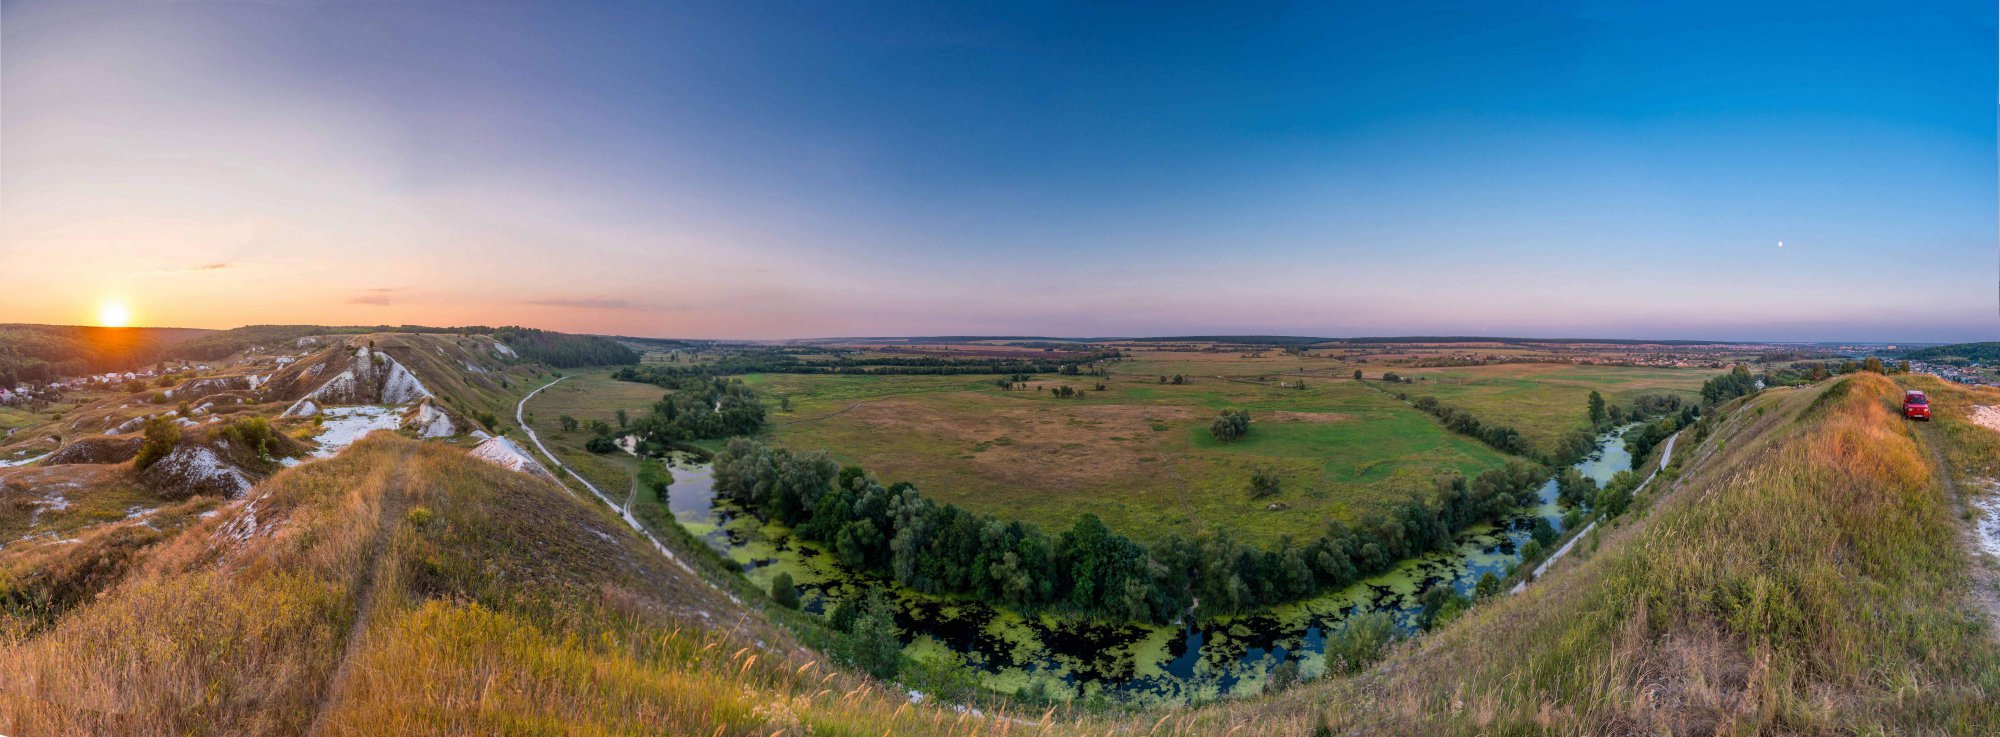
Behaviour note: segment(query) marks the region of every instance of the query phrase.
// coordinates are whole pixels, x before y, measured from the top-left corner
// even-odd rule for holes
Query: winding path
[[[721,591],[663,544],[641,524],[631,512],[629,505],[620,505],[589,481],[561,462],[543,443],[524,418],[526,402],[544,390],[568,377],[559,377],[524,396],[517,405],[515,418],[518,425],[552,465],[579,482],[606,505],[616,511],[627,524],[669,560],[698,579]]]
[[[339,704],[355,663],[359,658],[376,609],[379,573],[385,562],[385,553],[398,523],[402,520],[408,505],[404,489],[406,483],[400,477],[407,473],[407,465],[399,462],[393,471],[399,478],[396,482],[387,484],[377,506],[376,530],[371,543],[368,563],[361,571],[355,584],[359,592],[355,600],[355,615],[348,627],[346,640],[334,671],[323,685],[313,720],[306,733],[310,737],[325,734],[327,726],[327,719]]]
[[[1528,582],[1541,578],[1550,566],[1570,552],[1573,547],[1596,527],[1598,521],[1594,520],[1589,524],[1580,530],[1567,542],[1534,569],[1529,579],[1521,582],[1511,589],[1509,593],[1516,594],[1523,592]],[[1677,432],[1666,440],[1660,460],[1650,475],[1632,490],[1634,497],[1643,491],[1657,475],[1670,461],[1679,433]]]

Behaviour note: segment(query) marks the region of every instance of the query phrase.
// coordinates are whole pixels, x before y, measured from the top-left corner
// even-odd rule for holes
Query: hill
[[[206,330],[175,328],[113,328],[18,324],[0,324],[0,388],[11,388],[20,383],[46,381],[57,377],[102,372],[131,370],[168,357],[176,346],[212,333]]]
[[[2000,342],[1975,342],[1925,347],[1905,352],[1902,357],[1909,360],[1930,361],[1948,361],[1955,359],[1985,363],[2000,361]]]
[[[372,326],[256,325],[211,333],[175,346],[167,357],[194,360],[216,360],[247,351],[280,349],[312,336],[362,335],[379,333],[477,335],[487,336],[507,346],[512,356],[561,368],[636,363],[639,355],[613,339],[594,336],[568,334],[514,326],[495,328],[480,326],[451,327],[397,326]]]
[[[1474,608],[1462,621],[1412,644],[1368,676],[1303,690],[1233,714],[1218,712],[1211,727],[1260,716],[1283,720],[1300,708],[1321,711],[1340,731],[1406,734],[1568,733],[1573,734],[1820,734],[1847,733],[1992,734],[2000,725],[2000,648],[1974,592],[1993,583],[1966,543],[1963,499],[1931,454],[1993,453],[2000,436],[1957,419],[1920,432],[1894,414],[1898,383],[1865,373],[1810,389],[1769,391],[1732,410],[1688,443],[1677,476],[1636,503],[1643,512],[1632,522],[1603,532],[1526,593]],[[1956,399],[2000,404],[2000,393],[1956,390]],[[1933,379],[1908,379],[1942,391]],[[1970,403],[1947,410],[1963,417]]]

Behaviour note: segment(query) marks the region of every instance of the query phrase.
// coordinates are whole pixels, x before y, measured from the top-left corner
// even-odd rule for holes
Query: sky
[[[1425,334],[1755,340],[2000,340],[2000,184],[1996,184],[1996,12],[1994,3],[1234,3],[424,2],[0,0],[0,322],[92,323],[115,302],[138,324],[216,328],[250,324],[518,324],[577,332],[665,337],[742,338],[969,334],[1111,336],[1242,334],[1349,336]]]

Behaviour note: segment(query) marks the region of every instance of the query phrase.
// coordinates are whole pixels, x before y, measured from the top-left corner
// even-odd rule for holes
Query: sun
[[[120,301],[108,301],[101,305],[98,312],[98,324],[103,327],[126,327],[131,319],[130,310]]]

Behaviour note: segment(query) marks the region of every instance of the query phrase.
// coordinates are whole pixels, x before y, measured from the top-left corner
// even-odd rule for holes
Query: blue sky
[[[670,336],[745,337],[910,334],[1475,334],[1797,340],[1952,340],[1997,338],[1995,6],[1940,2],[1913,11],[1858,4],[1633,3],[1316,5],[712,3],[0,3],[0,254],[39,287],[0,294],[0,319],[77,323],[105,299],[127,300],[145,323],[220,326],[252,322],[525,323],[560,329]]]

